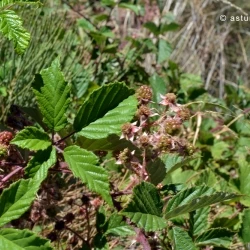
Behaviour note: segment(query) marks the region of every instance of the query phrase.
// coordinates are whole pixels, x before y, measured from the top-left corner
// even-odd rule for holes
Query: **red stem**
[[[23,169],[22,167],[18,166],[17,167],[17,168],[4,177],[0,182],[1,185],[10,179],[10,178]]]
[[[145,235],[142,231],[141,229],[137,228],[135,228],[135,230],[137,234],[137,241],[142,245],[144,250],[151,250],[151,247]]]

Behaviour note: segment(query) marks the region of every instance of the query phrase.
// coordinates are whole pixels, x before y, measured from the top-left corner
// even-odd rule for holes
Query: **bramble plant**
[[[250,201],[249,194],[250,173],[249,169],[250,151],[249,113],[250,109],[250,91],[242,83],[225,85],[223,91],[224,98],[217,99],[199,76],[182,72],[182,66],[169,60],[174,46],[168,42],[170,33],[180,27],[166,7],[172,1],[101,1],[63,1],[63,6],[56,1],[43,2],[44,8],[25,19],[24,26],[32,32],[34,39],[23,57],[18,57],[4,37],[1,41],[0,92],[1,105],[0,116],[0,249],[20,249],[162,249],[188,250],[193,249],[241,249],[249,247]],[[30,39],[29,34],[23,27],[21,17],[30,14],[30,4],[36,6],[38,2],[5,0],[0,2],[0,29],[3,35],[13,41],[16,52],[20,54],[26,50]],[[173,52],[172,59],[178,59]],[[60,54],[61,60],[54,60]]]
[[[24,129],[17,133],[6,131],[0,132],[1,161],[2,177],[0,181],[2,192],[0,198],[0,227],[0,241],[1,249],[54,249],[49,241],[26,229],[15,229],[9,226],[15,220],[31,222],[30,229],[45,220],[52,222],[52,226],[48,226],[46,235],[53,243],[65,230],[71,232],[74,246],[83,249],[112,249],[110,243],[115,236],[136,239],[146,249],[170,249],[172,245],[177,250],[191,249],[216,243],[217,238],[221,241],[219,245],[228,247],[235,232],[219,227],[213,228],[208,226],[208,218],[211,204],[239,198],[240,194],[220,192],[206,185],[193,185],[189,187],[168,184],[168,179],[172,173],[195,159],[197,150],[187,137],[188,121],[193,114],[187,106],[178,104],[176,95],[170,92],[160,96],[161,102],[152,102],[153,92],[149,86],[142,86],[136,91],[119,82],[104,85],[92,92],[79,108],[75,117],[69,113],[71,101],[70,92],[70,84],[66,83],[57,58],[49,68],[43,70],[36,76],[33,87],[38,107],[37,109],[26,109],[32,118]],[[61,180],[70,178],[69,183],[83,187],[77,213],[71,210],[62,216],[56,210],[56,197],[63,192],[56,187]],[[72,229],[70,226],[73,220],[86,221],[86,226]],[[178,227],[178,219],[183,217],[186,221],[186,227]],[[66,202],[73,209],[74,200]]]

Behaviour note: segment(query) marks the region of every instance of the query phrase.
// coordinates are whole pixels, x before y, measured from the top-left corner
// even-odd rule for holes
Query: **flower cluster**
[[[152,108],[153,104],[152,99],[153,93],[151,88],[147,86],[142,86],[136,91],[136,96],[138,100],[138,109],[136,113],[135,120],[133,123],[127,123],[122,126],[122,134],[121,139],[125,138],[131,142],[137,149],[137,150],[134,150],[127,148],[118,155],[117,160],[117,164],[122,164],[131,169],[131,165],[137,165],[137,168],[133,171],[138,174],[138,165],[142,172],[145,180],[147,177],[145,173],[147,161],[151,160],[166,153],[177,153],[186,156],[193,154],[195,150],[194,146],[185,139],[182,135],[183,127],[183,123],[191,117],[190,110],[183,105],[178,104],[176,95],[172,93],[168,93],[165,95],[161,95],[161,100],[158,104],[159,109]]]

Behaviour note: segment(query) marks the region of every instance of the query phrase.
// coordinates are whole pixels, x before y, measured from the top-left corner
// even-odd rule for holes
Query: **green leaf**
[[[172,173],[172,172],[181,167],[184,166],[194,159],[196,158],[194,157],[184,157],[177,154],[166,154],[161,157],[162,160],[165,164],[166,169],[168,174]]]
[[[170,174],[167,174],[165,178],[162,183],[163,184],[182,184],[183,188],[190,185],[190,180],[192,180],[197,174],[194,170],[190,170],[192,169],[181,171],[183,170],[179,168]]]
[[[198,177],[197,175],[197,182],[196,180],[195,185],[199,186],[204,185],[211,187],[217,188],[218,181],[214,172],[209,169],[207,169],[201,172],[200,173]]]
[[[215,143],[211,148],[211,152],[214,159],[221,159],[222,157],[222,155],[224,152],[229,150],[229,145],[226,143],[222,141],[218,141],[220,142],[215,142]]]
[[[127,98],[135,92],[122,83],[112,83],[114,84],[105,85],[92,92],[88,99],[84,102],[82,106],[78,112],[74,122],[74,130],[78,131],[87,126],[91,123],[102,117],[109,111],[117,107],[119,103]]]
[[[197,186],[196,187],[192,187],[184,190],[178,193],[178,194],[168,201],[168,204],[166,208],[166,212],[169,212],[177,208],[178,207],[185,205],[192,201],[193,199],[206,195],[210,195],[214,193],[215,192],[214,189],[210,188],[206,186],[200,186],[202,187]]]
[[[155,73],[149,78],[150,86],[152,87],[153,91],[153,101],[154,101],[158,103],[161,101],[160,93],[161,94],[163,95],[167,93],[167,85],[162,77],[161,77],[156,73]]]
[[[115,134],[121,134],[121,126],[125,123],[131,121],[136,111],[137,107],[137,101],[135,97],[136,96],[130,96],[122,102],[117,107],[110,111],[106,113],[107,114],[103,117],[90,124],[79,132],[78,135],[83,136],[86,138],[93,139],[102,139],[108,137],[108,135]]]
[[[160,64],[164,62],[168,59],[169,59],[170,56],[172,52],[172,48],[171,44],[163,39],[159,39],[158,50],[158,58],[157,63]]]
[[[162,34],[162,35],[167,32],[172,31],[176,31],[179,27],[180,26],[176,23],[172,22],[173,23],[166,24],[162,24],[160,27],[160,34]]]
[[[166,210],[165,218],[168,219],[202,208],[218,202],[222,202],[223,201],[239,197],[241,196],[236,194],[230,193],[220,192],[214,193],[214,189],[204,186],[200,187],[195,187],[188,189],[185,190],[179,193],[171,199],[169,201],[167,205]]]
[[[190,229],[192,236],[194,236],[200,234],[201,232],[206,230],[208,226],[208,220],[210,209],[210,207],[208,206],[197,210],[190,213],[190,221],[189,219],[190,225]]]
[[[91,23],[87,20],[84,18],[79,19],[77,21],[79,26],[82,28],[87,31],[96,31],[96,28],[94,27],[92,23]]]
[[[106,238],[103,234],[99,233],[97,233],[94,238],[93,241],[94,247],[90,249],[101,250],[109,250],[109,248],[108,243]],[[84,248],[84,250],[86,249],[89,250],[89,248]]]
[[[38,236],[32,232],[28,230],[19,230],[11,228],[0,229],[0,242],[1,250],[32,250],[50,250],[54,249],[51,246],[49,241]]]
[[[11,142],[11,144],[14,144],[21,148],[33,150],[43,150],[47,148],[51,145],[51,142],[49,137],[46,133],[35,127],[26,127],[26,128],[20,131]]]
[[[112,214],[107,222],[104,226],[105,227],[107,227],[107,230],[106,230],[104,235],[114,235],[124,237],[130,235],[134,235],[135,233],[135,232],[131,226],[127,225],[122,216],[121,216],[116,213],[114,214]]]
[[[109,188],[108,173],[105,169],[100,166],[96,166],[98,163],[98,157],[93,153],[74,145],[75,146],[70,146],[65,149],[63,154],[66,162],[68,163],[70,168],[75,176],[80,178],[84,184],[86,183],[90,190],[94,191],[100,194],[108,204],[112,205],[112,201],[111,197],[109,193]]]
[[[142,183],[136,186],[133,191],[133,196],[127,207],[122,210],[121,214],[129,218],[130,220],[138,225],[138,227],[142,228],[146,231],[154,231],[162,229],[166,227],[166,221],[162,217],[162,207],[163,205],[158,191],[155,186],[151,184],[146,182],[142,182]]]
[[[243,213],[243,217],[242,219],[243,223],[241,232],[241,236],[243,240],[244,244],[249,244],[250,242],[250,232],[249,234],[250,230],[250,208],[246,208],[248,209],[244,209]]]
[[[124,139],[120,139],[120,137],[116,135],[112,134],[114,135],[110,135],[106,138],[100,139],[89,139],[82,136],[78,138],[77,139],[77,144],[83,148],[89,150],[89,151],[102,150],[123,150],[124,148],[128,148],[132,151],[137,149],[136,148],[132,143],[131,141]]]
[[[138,5],[136,5],[128,3],[121,3],[117,5],[119,6],[118,7],[132,10],[136,15],[140,15],[139,14],[141,7]]]
[[[37,191],[38,191],[42,182],[46,179],[47,175],[48,169],[56,163],[56,152],[54,148],[53,148],[50,155],[50,158],[42,164],[32,179],[26,179],[28,180],[21,179],[13,184],[8,188],[3,191],[0,197],[0,227],[7,223],[15,219],[19,218],[22,214],[28,210],[33,200],[35,199]]]
[[[43,151],[38,151],[30,160],[25,168],[25,175],[29,178],[30,178],[34,177],[38,170],[39,171],[43,166],[44,162],[46,162],[50,159],[51,155],[51,147]],[[51,163],[52,165],[52,162]]]
[[[182,73],[180,79],[181,90],[184,91],[185,94],[191,94],[191,93],[194,89],[198,89],[203,87],[203,83],[201,77],[198,75],[187,73]]]
[[[155,35],[158,35],[159,33],[159,27],[153,22],[146,22],[143,26],[146,28]]]
[[[206,231],[202,234],[197,237],[195,241],[200,246],[210,245],[220,247],[229,248],[232,242],[232,236],[236,233],[224,228],[213,228]]]
[[[0,3],[0,8],[3,8],[4,6],[5,9],[16,6],[16,5],[23,6],[24,4],[28,6],[29,5],[35,5],[37,8],[41,3],[39,1],[35,1],[23,0],[1,0]]]
[[[114,7],[116,4],[117,3],[113,0],[101,0],[101,4],[105,6],[112,7]]]
[[[250,206],[250,199],[249,195],[250,185],[250,169],[249,162],[248,162],[245,160],[240,160],[239,163],[240,167],[239,176],[240,174],[239,180],[240,178],[240,190],[241,194],[247,195],[243,197],[242,196],[241,202],[246,206]]]
[[[0,31],[3,35],[14,43],[14,47],[17,53],[20,54],[24,53],[24,52],[28,46],[30,41],[30,34],[24,29],[22,19],[12,10],[6,9],[4,9],[0,11]]]
[[[162,13],[163,10],[165,5],[166,5],[166,0],[157,0],[157,4],[159,8],[161,13]]]
[[[185,230],[181,228],[177,227],[173,227],[173,234],[174,246],[174,250],[195,250],[197,249],[194,244],[191,238]]]
[[[149,175],[149,179],[152,184],[156,185],[163,181],[165,177],[166,173],[166,170],[165,165],[160,158],[158,158],[153,161],[148,162],[147,167],[147,171]]]
[[[65,83],[63,74],[60,70],[60,66],[59,59],[55,59],[52,63],[51,67],[48,68],[41,71],[42,78],[44,83],[44,85],[39,88],[34,89],[34,93],[35,93],[40,110],[44,118],[44,121],[49,128],[53,131],[59,131],[65,127],[67,123],[67,118],[65,114],[68,108],[70,101],[69,97],[70,89],[69,84]]]

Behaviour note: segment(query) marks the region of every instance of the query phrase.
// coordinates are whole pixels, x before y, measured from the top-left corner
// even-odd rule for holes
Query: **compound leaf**
[[[106,170],[100,166],[96,166],[98,163],[98,159],[95,154],[79,147],[74,145],[75,146],[70,146],[65,149],[63,154],[66,162],[68,163],[71,170],[75,176],[80,178],[84,184],[86,183],[90,190],[94,191],[100,194],[108,204],[112,205],[112,201],[111,197],[109,193],[109,187],[108,174]]]
[[[51,142],[49,137],[46,133],[35,127],[26,127],[26,128],[20,131],[11,142],[11,144],[14,144],[20,147],[25,149],[36,150],[43,150],[47,148],[51,145]]]
[[[162,229],[166,227],[166,221],[162,217],[162,209],[163,205],[158,191],[155,186],[151,184],[146,182],[142,182],[142,183],[136,186],[133,191],[133,196],[131,200],[126,208],[122,210],[121,214],[129,218],[130,220],[138,225],[138,227],[142,228],[146,231],[153,231]]]

